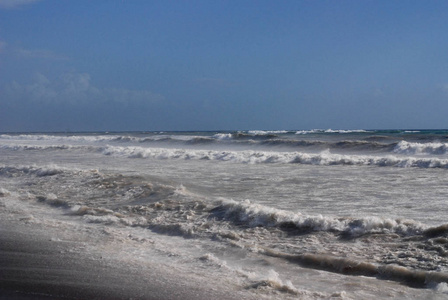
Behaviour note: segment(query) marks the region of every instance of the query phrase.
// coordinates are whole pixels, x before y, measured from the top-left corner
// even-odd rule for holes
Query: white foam
[[[369,131],[363,130],[338,130],[328,129],[324,131],[326,132],[324,133],[341,133],[345,134],[350,133],[364,133]]]
[[[199,256],[199,260],[204,261],[217,266],[221,268],[229,268],[226,261],[220,259],[211,253],[206,253],[206,254],[200,257]]]
[[[243,222],[252,227],[261,226],[269,227],[280,226],[293,226],[299,230],[324,231],[334,231],[343,232],[352,236],[359,236],[368,233],[390,232],[408,235],[421,233],[427,228],[422,224],[412,220],[396,220],[371,216],[356,219],[352,218],[337,218],[329,216],[315,215],[303,215],[299,212],[291,212],[273,208],[258,204],[252,203],[248,200],[242,202],[238,202],[233,200],[222,199],[222,205],[218,214],[222,214],[224,218],[232,221]]]
[[[51,176],[65,172],[70,169],[64,167],[60,167],[56,165],[49,165],[41,167],[35,166],[21,166],[15,167],[7,166],[3,165],[2,167],[0,164],[0,174],[7,176],[15,176],[15,174],[30,174],[38,176],[38,177]]]
[[[134,158],[180,159],[187,160],[203,160],[226,161],[237,163],[259,164],[260,163],[281,163],[285,164],[294,163],[316,165],[370,165],[379,166],[402,167],[437,168],[448,168],[448,159],[415,157],[403,157],[390,155],[382,156],[360,155],[348,155],[334,154],[327,150],[316,154],[312,153],[290,152],[260,151],[247,150],[243,151],[228,151],[181,149],[153,148],[147,148],[135,146],[124,147],[120,146],[108,146],[103,149],[102,153],[106,155],[113,155]]]
[[[11,192],[4,188],[0,187],[0,197],[3,197],[11,195]]]
[[[214,138],[221,140],[232,139],[232,134],[230,133],[220,133],[213,135],[213,139]]]
[[[296,131],[295,135],[296,134],[304,134],[323,133],[339,133],[343,134],[356,133],[365,133],[369,132],[369,131],[361,129],[349,130],[337,130],[329,129],[325,130],[321,129],[313,129],[311,130],[302,130]]]
[[[17,135],[13,135],[1,134],[0,139],[7,140],[11,140],[34,141],[56,141],[61,142],[65,141],[72,142],[89,142],[108,141],[115,140],[123,137],[116,135],[107,136],[103,135],[93,136],[88,136],[84,135],[80,136],[75,135],[71,136],[46,135],[37,135],[39,134],[33,135],[27,134]]]
[[[415,143],[404,141],[400,141],[396,146],[393,151],[396,153],[405,154],[434,154],[438,155],[447,154],[448,148],[448,143],[433,142],[431,143]]]
[[[247,134],[256,135],[262,135],[279,134],[285,134],[289,132],[285,130],[275,130],[271,131],[257,130],[252,130],[247,132],[249,133]]]
[[[87,215],[83,216],[83,218],[86,222],[91,223],[105,224],[106,225],[116,224],[120,223],[120,218],[117,217],[112,215],[96,216],[90,215]]]
[[[295,287],[290,280],[281,280],[279,273],[272,269],[271,269],[265,274],[261,275],[254,273],[245,272],[241,270],[239,272],[246,276],[253,282],[250,286],[250,288],[260,289],[264,290],[268,289],[272,289],[273,291],[282,293],[289,294],[300,297],[300,299],[314,299],[331,298],[336,297],[340,299],[344,299],[345,292],[334,293],[330,296],[320,292],[313,292],[301,289]]]
[[[440,282],[442,283],[435,283],[430,286],[431,288],[439,294],[441,294],[448,295],[448,283],[444,282]]]
[[[324,130],[318,129],[314,129],[310,130],[302,130],[296,131],[295,135],[296,134],[308,134],[319,133],[324,132]]]

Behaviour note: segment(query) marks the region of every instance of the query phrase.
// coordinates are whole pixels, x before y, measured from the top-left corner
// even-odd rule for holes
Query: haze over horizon
[[[448,2],[438,1],[116,1],[0,0],[0,132],[47,131],[139,131],[206,130],[357,129],[447,129],[448,88]]]

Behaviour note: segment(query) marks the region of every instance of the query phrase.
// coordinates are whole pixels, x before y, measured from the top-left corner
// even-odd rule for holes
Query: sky
[[[253,0],[162,0],[0,0],[0,132],[51,131],[110,131],[209,130],[352,129],[448,129],[448,1],[377,0],[329,1],[282,0],[278,1]]]

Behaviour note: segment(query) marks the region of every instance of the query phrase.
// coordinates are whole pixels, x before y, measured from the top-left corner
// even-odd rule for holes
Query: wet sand
[[[166,265],[154,263],[137,266],[129,266],[119,261],[119,252],[114,258],[108,251],[108,257],[103,257],[101,251],[84,253],[73,249],[79,249],[80,242],[98,238],[96,233],[90,236],[84,232],[77,232],[75,228],[58,233],[58,228],[53,226],[49,227],[37,222],[28,223],[26,218],[21,218],[16,215],[12,217],[1,207],[0,212],[0,299],[154,299],[256,299],[244,290],[237,292],[232,292],[220,283],[213,286],[207,286],[200,277],[193,274],[184,274],[178,270],[170,270]],[[63,239],[54,238],[63,234]]]

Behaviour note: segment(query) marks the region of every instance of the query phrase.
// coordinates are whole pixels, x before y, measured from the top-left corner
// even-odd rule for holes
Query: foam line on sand
[[[83,253],[82,248],[83,244],[98,235],[89,236],[86,232],[77,232],[75,228],[65,228],[64,232],[60,232],[57,227],[49,227],[39,223],[27,224],[26,220],[18,218],[13,218],[4,211],[0,210],[0,299],[133,299],[242,299],[240,294],[219,287],[221,283],[211,286],[193,274],[183,273],[156,262],[152,262],[143,266],[128,266],[119,262],[120,253],[116,253],[116,257],[102,257],[101,251],[90,251]],[[57,234],[64,237],[63,240],[53,238]],[[256,299],[245,293],[244,299]]]

